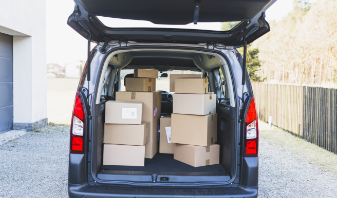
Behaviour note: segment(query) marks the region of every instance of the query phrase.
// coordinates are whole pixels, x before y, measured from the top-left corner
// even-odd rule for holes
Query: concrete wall
[[[11,0],[9,1],[1,1],[0,12],[0,32],[14,36],[13,41],[13,62],[14,112],[14,129],[27,128],[25,129],[31,130],[47,123],[47,101],[46,48],[46,0]]]

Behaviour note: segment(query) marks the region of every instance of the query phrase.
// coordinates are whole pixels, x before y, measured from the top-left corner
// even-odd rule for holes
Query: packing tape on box
[[[206,161],[206,165],[210,165],[210,159],[207,159]]]
[[[131,99],[135,99],[136,97],[136,92],[131,92]]]
[[[151,86],[148,86],[148,91],[151,92]]]
[[[209,99],[212,100],[212,94],[210,92],[209,96]]]

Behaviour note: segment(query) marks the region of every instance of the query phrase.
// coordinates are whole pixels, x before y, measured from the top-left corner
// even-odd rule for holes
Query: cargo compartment
[[[119,57],[125,57],[124,63],[119,63],[115,53],[106,59],[110,63],[101,70],[106,73],[101,77],[101,88],[97,92],[102,94],[95,107],[95,120],[92,158],[93,162],[91,166],[92,174],[98,180],[106,183],[131,182],[136,186],[138,182],[145,183],[192,183],[225,182],[230,181],[237,165],[235,157],[237,152],[234,148],[236,128],[234,124],[237,110],[234,103],[233,92],[228,66],[224,57],[189,51],[169,51],[165,52],[153,50],[140,50],[136,51],[117,53]],[[115,149],[112,153],[124,162],[130,165],[104,165],[106,161],[102,159],[108,155],[104,152],[104,144],[105,138],[104,126],[107,120],[106,115],[111,115],[105,111],[114,111],[105,105],[112,101],[117,101],[113,104],[136,105],[142,102],[142,108],[138,108],[137,114],[142,109],[142,117],[141,122],[146,122],[150,127],[146,133],[142,131],[141,134],[147,134],[145,139],[140,138],[136,145],[130,145],[129,141],[125,141],[127,152],[123,159],[117,149],[124,149],[123,146],[118,146],[118,141],[110,140],[115,145],[108,148]],[[170,76],[166,77],[168,92],[174,86],[180,95],[174,100],[195,100],[187,105],[183,102],[173,106],[172,101],[165,92],[149,90],[132,90],[123,91],[123,79],[142,77],[140,72],[136,70],[136,75],[128,74],[122,75],[125,69],[145,69],[158,70],[162,72],[174,71],[171,79],[182,79],[176,84],[170,80]],[[187,135],[171,139],[181,144],[191,144],[196,145],[191,147],[178,147],[183,153],[191,149],[191,155],[201,155],[200,153],[209,152],[212,145],[212,155],[219,157],[206,158],[197,158],[198,162],[193,162],[194,158],[192,156],[192,162],[184,163],[184,155],[174,156],[167,143],[160,153],[160,141],[166,140],[166,137],[158,137],[161,126],[160,119],[164,116],[171,116],[177,124],[173,127],[180,127],[171,135],[188,131]],[[140,163],[138,154],[137,161],[133,165],[130,153],[133,149],[143,155],[144,151],[144,164]],[[175,62],[176,67],[157,67],[156,61],[166,61]],[[195,83],[199,83],[202,88],[188,91],[191,82],[185,79],[193,79]],[[203,103],[200,108],[189,111],[197,103]],[[159,77],[158,79],[152,78],[162,83],[166,80]],[[215,107],[209,106],[210,101],[215,102]],[[184,70],[181,77],[177,76],[180,70]],[[198,125],[193,126],[193,120],[198,120]],[[109,158],[109,164],[115,164],[114,160]],[[187,86],[177,88],[182,83]],[[186,71],[192,71],[190,77]],[[184,124],[184,119],[188,119],[188,123]],[[161,108],[165,103],[165,111]],[[134,124],[129,120],[127,124]],[[124,127],[129,130],[133,127]],[[198,131],[195,135],[192,130]],[[139,146],[135,149],[131,146]],[[173,112],[175,107],[177,113]],[[222,62],[216,65],[215,62]],[[143,147],[145,143],[145,152]],[[166,120],[165,126],[168,125]],[[128,104],[134,102],[136,104]]]

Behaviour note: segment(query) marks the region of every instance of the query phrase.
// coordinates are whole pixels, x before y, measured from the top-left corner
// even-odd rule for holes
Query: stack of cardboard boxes
[[[216,95],[208,92],[208,78],[176,78],[174,84],[175,93],[173,96],[173,113],[171,116],[171,142],[174,143],[174,159],[196,167],[215,164],[219,164],[219,153],[220,145],[214,144],[217,140],[217,125],[216,102]]]
[[[157,142],[157,127],[161,112],[161,91],[156,91],[156,79],[158,76],[158,70],[146,70],[136,69],[133,78],[125,78],[126,92],[116,92],[116,101],[107,101],[105,109],[104,143],[103,164],[104,165],[144,166],[144,158],[152,158],[156,154],[158,149]]]

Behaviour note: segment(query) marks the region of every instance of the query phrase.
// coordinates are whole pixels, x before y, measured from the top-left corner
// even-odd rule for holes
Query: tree
[[[258,56],[259,52],[258,48],[254,48],[250,46],[252,45],[248,45],[247,48],[247,57],[246,64],[249,75],[251,80],[256,82],[260,82],[264,80],[256,73],[260,70],[261,64],[261,63]],[[230,30],[236,26],[239,22],[235,21],[236,22],[223,22],[221,28],[222,31],[226,31]],[[241,54],[243,55],[243,47],[238,49]]]
[[[257,82],[261,82],[265,80],[266,79],[263,79],[256,73],[260,70],[261,66],[261,62],[258,56],[259,52],[259,50],[258,48],[254,48],[249,44],[247,47],[247,55],[246,64],[247,68],[251,81]],[[242,47],[238,49],[241,54],[243,55],[243,47]]]

